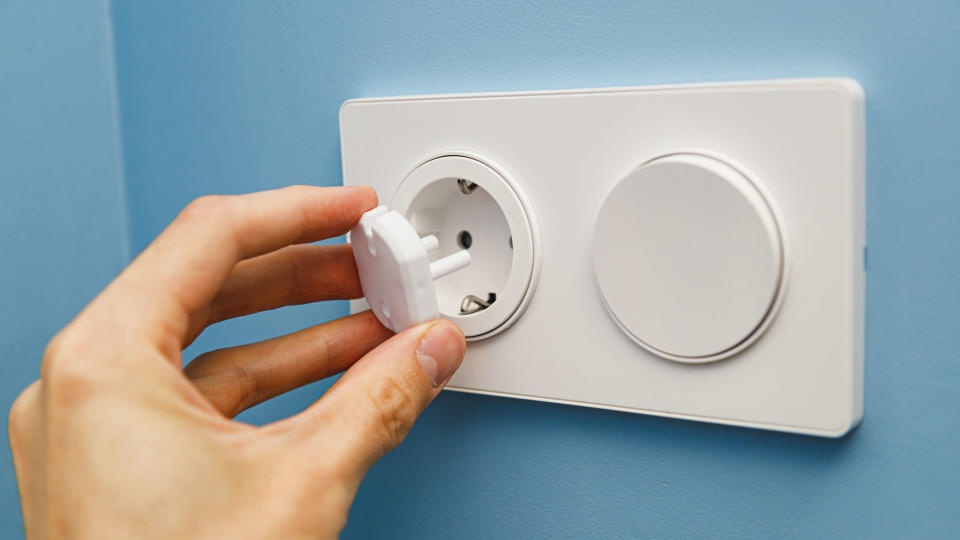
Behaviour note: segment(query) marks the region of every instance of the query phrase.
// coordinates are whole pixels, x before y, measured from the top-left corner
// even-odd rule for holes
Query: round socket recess
[[[665,155],[648,161],[622,179],[607,197],[601,208],[594,233],[594,271],[607,310],[628,336],[651,353],[677,362],[702,363],[728,358],[756,341],[773,318],[782,296],[785,279],[786,256],[782,231],[774,209],[755,180],[720,156],[687,152]]]
[[[398,186],[390,206],[405,216],[420,236],[435,235],[439,240],[439,248],[431,253],[432,261],[464,248],[471,254],[471,265],[434,282],[440,316],[458,323],[468,340],[484,339],[501,332],[514,323],[526,307],[534,292],[540,264],[540,249],[539,233],[530,203],[517,184],[504,170],[487,159],[464,153],[439,155],[422,162]]]

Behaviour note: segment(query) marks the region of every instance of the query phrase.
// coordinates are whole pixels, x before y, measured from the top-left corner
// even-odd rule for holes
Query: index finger
[[[163,340],[162,346],[179,348],[187,334],[190,314],[211,300],[238,261],[294,244],[307,243],[341,235],[354,226],[364,212],[376,207],[377,195],[370,187],[330,187],[292,186],[280,189],[235,196],[207,196],[193,201],[107,289],[97,303],[107,305],[112,317],[121,317],[125,327],[148,337]]]

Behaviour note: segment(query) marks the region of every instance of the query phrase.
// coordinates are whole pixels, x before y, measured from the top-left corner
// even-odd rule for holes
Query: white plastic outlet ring
[[[757,340],[769,325],[783,298],[787,274],[787,252],[783,228],[772,200],[755,178],[725,158],[707,153],[690,151],[666,154],[647,161],[619,181],[601,207],[594,233],[594,269],[604,304],[619,326],[634,341],[652,353],[671,360],[687,363],[707,363],[731,357]]]
[[[458,323],[468,340],[484,339],[502,332],[517,320],[528,304],[534,292],[540,265],[540,236],[531,205],[515,181],[503,169],[484,158],[464,152],[450,152],[428,159],[416,166],[397,188],[390,206],[405,216],[421,236],[431,234],[437,236],[440,246],[431,256],[437,259],[459,249],[468,249],[473,259],[469,267],[435,281],[440,316]],[[468,295],[492,301],[488,307],[467,313],[461,312],[461,305]]]

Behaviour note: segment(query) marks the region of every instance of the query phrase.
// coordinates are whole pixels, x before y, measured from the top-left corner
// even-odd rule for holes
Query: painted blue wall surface
[[[4,399],[35,375],[43,340],[115,272],[122,259],[125,209],[133,252],[141,250],[190,199],[205,193],[236,193],[296,183],[334,185],[340,182],[337,111],[347,98],[421,93],[568,88],[816,76],[848,76],[858,79],[867,92],[868,170],[868,241],[866,418],[861,428],[843,440],[827,440],[505,399],[445,393],[425,414],[403,445],[374,467],[360,491],[344,537],[880,537],[955,537],[960,526],[960,284],[960,156],[956,126],[960,125],[960,5],[956,2],[780,2],[500,0],[474,4],[430,0],[337,2],[217,0],[160,2],[117,0],[112,5],[120,129],[115,128],[109,33],[102,4],[55,9],[20,1],[0,5],[0,203],[4,250],[0,275],[5,286],[2,349],[8,355]],[[346,313],[346,304],[333,304],[281,310],[215,326],[187,354],[211,348],[291,331]],[[244,418],[258,423],[300,410],[324,388],[316,384],[249,411]],[[6,523],[16,520],[11,472],[1,477]],[[123,186],[114,163],[123,155]],[[126,206],[116,203],[125,186]]]
[[[0,347],[3,369],[0,385],[4,423],[13,398],[39,375],[39,364],[45,342],[74,316],[126,263],[127,239],[110,23],[107,0],[88,2],[52,2],[32,0],[9,0],[0,2]],[[0,535],[23,536],[16,485],[4,428],[0,472]]]

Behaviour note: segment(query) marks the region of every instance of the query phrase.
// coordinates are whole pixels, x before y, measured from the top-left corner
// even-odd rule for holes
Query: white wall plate
[[[420,235],[437,234],[441,256],[470,244],[471,266],[436,282],[441,315],[458,321],[471,339],[464,363],[447,388],[458,390],[825,436],[842,436],[862,419],[865,215],[863,92],[856,82],[844,79],[812,79],[591,90],[433,96],[350,100],[340,109],[344,184],[372,184],[384,204],[408,217]],[[470,294],[494,302],[481,311],[475,303],[460,313],[460,298]]]

